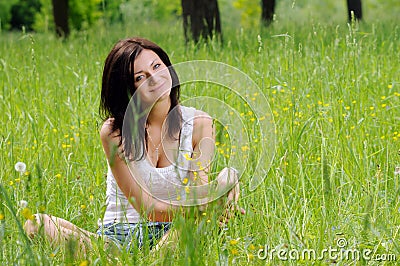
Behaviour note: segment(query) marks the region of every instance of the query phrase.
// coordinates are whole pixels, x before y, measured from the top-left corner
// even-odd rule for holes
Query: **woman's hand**
[[[225,209],[223,214],[220,219],[220,225],[223,226],[231,218],[238,213],[245,214],[245,210],[237,205],[240,194],[240,186],[238,178],[237,170],[230,168],[224,168],[219,174],[217,178],[219,190],[221,189],[223,191],[231,187],[232,187],[226,195],[226,198],[223,197],[220,203],[224,205]]]

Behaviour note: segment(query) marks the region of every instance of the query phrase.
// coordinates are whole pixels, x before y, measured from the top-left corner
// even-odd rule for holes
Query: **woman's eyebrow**
[[[152,66],[153,65],[156,60],[157,62],[157,58],[155,58],[151,63],[149,66]],[[134,75],[137,74],[141,72],[143,72],[143,70],[141,70],[136,72],[135,71]]]

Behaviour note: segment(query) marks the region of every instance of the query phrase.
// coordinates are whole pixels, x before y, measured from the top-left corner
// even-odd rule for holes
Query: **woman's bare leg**
[[[68,221],[61,218],[56,217],[45,214],[35,214],[36,221],[29,220],[25,223],[24,228],[29,237],[34,238],[42,227],[45,235],[50,241],[53,244],[58,244],[65,243],[69,241],[76,241],[79,245],[79,250],[85,252],[87,248],[91,247],[91,238],[97,238],[97,235],[80,228]]]
[[[173,229],[171,229],[160,239],[155,247],[155,250],[158,251],[163,247],[169,247],[172,245],[176,246],[176,244],[178,240],[178,234],[177,230]]]

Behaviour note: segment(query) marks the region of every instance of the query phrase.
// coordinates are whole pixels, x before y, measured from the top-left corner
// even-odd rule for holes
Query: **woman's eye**
[[[154,67],[154,69],[157,69],[162,65],[158,63],[159,64],[155,64]]]
[[[136,82],[139,82],[141,79],[142,81],[143,75],[139,75],[141,76],[137,76],[135,79]]]

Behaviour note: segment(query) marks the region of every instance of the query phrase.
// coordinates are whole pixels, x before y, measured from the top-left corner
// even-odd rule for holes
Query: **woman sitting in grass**
[[[139,38],[130,38],[118,42],[110,52],[105,62],[102,83],[101,102],[100,109],[105,121],[99,133],[108,163],[107,186],[107,207],[96,234],[86,231],[63,219],[44,214],[38,214],[35,221],[28,220],[25,225],[25,230],[32,239],[42,226],[45,235],[54,243],[58,244],[71,238],[79,241],[81,251],[91,246],[91,240],[103,235],[107,242],[114,242],[120,247],[129,249],[133,247],[140,248],[147,242],[151,247],[168,237],[171,226],[171,222],[178,213],[186,210],[188,206],[197,205],[200,210],[219,195],[224,195],[223,203],[228,213],[234,209],[239,196],[239,186],[237,172],[231,168],[224,168],[218,175],[215,182],[209,182],[210,166],[214,153],[214,131],[212,118],[202,111],[180,105],[179,100],[180,91],[179,80],[167,54],[157,45],[145,39]]]

